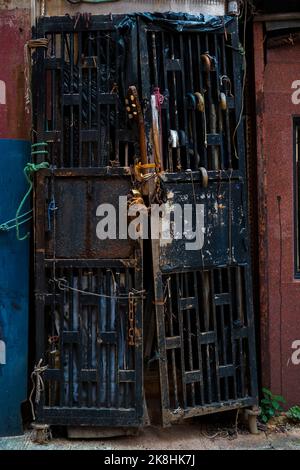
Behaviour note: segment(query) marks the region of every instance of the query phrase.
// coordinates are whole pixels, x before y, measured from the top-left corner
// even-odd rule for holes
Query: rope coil
[[[30,402],[33,419],[35,421],[36,418],[34,406],[32,399],[35,391],[35,399],[34,401],[36,405],[39,404],[41,397],[41,393],[44,392],[45,388],[44,379],[43,381],[42,374],[48,369],[48,365],[42,366],[43,359],[40,359],[40,360],[37,365],[36,364],[33,371],[31,374],[31,380],[33,385],[29,398],[29,402]]]
[[[48,162],[43,162],[39,164],[29,163],[27,163],[24,169],[24,174],[27,181],[29,185],[29,187],[19,206],[17,210],[15,219],[16,223],[16,235],[18,240],[21,241],[25,240],[29,237],[30,233],[29,232],[21,238],[20,233],[19,227],[20,227],[19,219],[21,216],[20,214],[23,207],[26,201],[30,195],[33,188],[33,174],[38,171],[44,169],[48,169],[50,165],[49,164]]]

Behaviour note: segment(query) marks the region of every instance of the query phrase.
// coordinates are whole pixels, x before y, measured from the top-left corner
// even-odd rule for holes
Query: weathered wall
[[[65,0],[53,0],[47,2],[46,8],[47,10],[47,15],[62,15],[68,12],[70,14],[75,11],[88,11],[94,14],[121,13],[143,11],[176,11],[192,13],[199,13],[217,15],[223,15],[225,2],[221,0],[170,0],[166,1],[156,0],[129,0],[105,3],[97,5],[83,4],[77,6],[73,6]]]
[[[300,79],[300,44],[266,50],[266,63],[264,62],[263,32],[261,23],[256,23],[254,32],[255,46],[257,125],[258,163],[258,187],[260,271],[262,354],[262,364],[263,384],[276,393],[282,393],[286,398],[289,405],[300,404],[300,364],[295,363],[295,350],[292,345],[300,338],[300,281],[294,278],[294,202],[293,178],[294,174],[293,157],[293,115],[300,115],[300,105],[292,104],[292,81]]]
[[[25,115],[24,104],[24,45],[30,36],[30,10],[23,8],[16,8],[14,9],[2,9],[0,12],[0,81],[1,86],[0,109],[0,138],[21,139],[27,139],[29,136],[29,117]]]
[[[83,12],[87,11],[93,14],[121,13],[143,11],[179,11],[193,13],[199,13],[215,15],[223,15],[225,11],[225,0],[135,0],[128,0],[112,1],[101,4],[89,4],[85,3],[77,5],[72,5],[66,0],[45,0],[45,11],[46,15],[63,15],[67,13],[71,14],[78,11]],[[13,9],[31,8],[36,10],[36,15],[40,14],[41,8],[43,4],[43,0],[0,0],[0,9],[12,10]]]

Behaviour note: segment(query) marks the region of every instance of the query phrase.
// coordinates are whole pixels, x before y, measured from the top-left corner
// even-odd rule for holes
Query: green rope
[[[29,232],[21,238],[19,228],[21,224],[18,220],[22,217],[20,213],[26,201],[30,195],[33,188],[33,174],[38,171],[44,169],[48,169],[50,166],[48,162],[43,162],[39,164],[27,163],[24,169],[24,174],[29,186],[28,190],[22,200],[17,210],[15,219],[16,223],[16,235],[18,240],[21,241],[25,240],[29,237],[30,233]]]
[[[17,210],[15,218],[12,219],[4,223],[0,224],[0,232],[7,232],[15,228],[16,230],[16,236],[19,241],[26,240],[31,233],[27,233],[24,237],[20,237],[20,226],[28,222],[32,219],[32,215],[28,216],[33,213],[32,209],[25,213],[20,214],[23,207],[27,199],[30,195],[33,188],[33,174],[38,171],[42,169],[48,169],[50,165],[48,162],[43,162],[39,164],[27,163],[24,169],[24,174],[29,186],[28,190],[22,200]],[[31,149],[32,150],[31,155],[37,155],[41,154],[48,155],[48,151],[43,148],[47,148],[48,144],[47,142],[40,142],[38,143],[32,144]]]
[[[4,223],[0,224],[0,231],[3,232],[7,232],[15,228],[16,228],[16,218],[14,218]],[[19,222],[19,226],[24,224],[28,222],[32,219],[32,218],[33,217],[28,215],[33,213],[32,208],[31,210],[19,216]],[[21,219],[25,218],[23,217],[27,217],[27,218],[21,221],[20,220]],[[13,225],[10,224],[14,223],[13,224]]]

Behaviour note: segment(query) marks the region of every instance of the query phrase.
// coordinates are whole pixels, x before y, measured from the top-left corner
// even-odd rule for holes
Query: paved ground
[[[245,429],[239,428],[237,436],[233,427],[223,427],[208,425],[198,422],[189,424],[174,426],[168,429],[163,429],[156,427],[150,427],[140,431],[139,436],[122,437],[111,439],[83,440],[70,440],[60,437],[55,437],[46,445],[38,445],[32,441],[33,434],[29,431],[22,437],[0,439],[0,450],[118,450],[200,450],[257,450],[261,449],[292,450],[300,450],[300,427],[287,426],[286,428],[271,432],[261,431],[259,435],[250,435]]]

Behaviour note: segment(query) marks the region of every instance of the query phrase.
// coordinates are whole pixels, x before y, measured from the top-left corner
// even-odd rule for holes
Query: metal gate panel
[[[187,246],[190,242],[185,238],[177,240],[171,236],[170,240],[160,242],[160,268],[163,272],[181,269],[193,269],[193,267],[210,267],[227,265],[229,263],[246,263],[248,259],[248,248],[246,210],[243,200],[244,189],[243,183],[237,180],[229,181],[223,178],[218,181],[211,181],[208,188],[203,188],[199,174],[193,179],[180,181],[176,183],[168,181],[167,173],[164,178],[165,187],[168,192],[168,211],[172,212],[177,205],[181,206],[183,217],[185,204],[194,205],[204,205],[204,244],[201,250],[188,250]],[[193,223],[191,228],[197,234],[196,218],[194,213]]]
[[[248,231],[247,182],[245,168],[244,133],[242,121],[243,63],[243,50],[239,41],[238,20],[235,19],[217,30],[180,32],[158,25],[139,23],[140,58],[149,66],[150,73],[141,74],[143,99],[150,102],[150,95],[158,88],[164,99],[160,111],[163,174],[161,178],[169,210],[176,204],[204,204],[205,218],[204,247],[197,251],[186,251],[185,240],[152,241],[157,339],[162,403],[162,420],[165,425],[183,418],[257,404],[256,359]],[[173,146],[174,130],[177,140]],[[149,141],[151,136],[149,125]]]
[[[139,133],[127,120],[124,101],[129,85],[137,86],[145,120],[148,160],[152,161],[152,123],[150,101],[152,93],[159,88],[165,99],[160,109],[162,158],[161,186],[171,203],[205,203],[206,231],[205,244],[201,252],[186,253],[181,241],[173,240],[168,245],[152,241],[156,319],[163,419],[164,424],[189,416],[255,404],[257,399],[255,351],[247,214],[247,184],[245,171],[244,136],[241,120],[243,77],[243,52],[239,42],[237,20],[228,20],[209,26],[202,32],[192,30],[180,32],[164,27],[164,22],[145,22],[142,14],[133,18],[134,27],[120,29],[120,17],[43,18],[38,23],[37,36],[49,39],[48,50],[38,47],[34,56],[34,84],[37,90],[34,108],[36,143],[47,143],[46,155],[38,151],[36,161],[48,160],[51,166],[36,177],[35,220],[37,362],[43,357],[49,364],[45,373],[46,391],[39,405],[39,421],[60,424],[137,425],[142,422],[143,410],[142,295],[142,256],[139,245],[122,240],[98,242],[91,230],[96,223],[95,208],[104,200],[113,203],[131,187],[129,167],[139,153]],[[132,310],[135,310],[135,346],[129,345],[129,335],[124,335],[124,324],[132,331]],[[113,298],[116,302],[113,317],[108,318]],[[175,147],[170,138],[174,130],[178,133]],[[73,211],[81,214],[74,226]],[[123,348],[126,360],[122,362]]]
[[[36,174],[35,195],[35,287],[36,309],[36,360],[48,365],[43,375],[45,388],[37,405],[37,422],[61,425],[135,426],[143,424],[144,405],[143,396],[143,330],[142,326],[143,292],[142,254],[140,243],[126,240],[99,240],[96,235],[97,207],[104,202],[118,208],[119,196],[127,197],[132,185],[129,168],[134,154],[134,133],[123,124],[122,130],[119,118],[123,108],[125,83],[121,81],[120,70],[124,74],[124,66],[118,62],[126,58],[119,32],[109,17],[80,18],[76,23],[69,17],[40,18],[35,35],[49,39],[47,48],[38,47],[34,54],[33,83],[36,90],[34,108],[36,162],[49,161],[49,168]],[[134,58],[129,72],[134,75]],[[126,39],[134,42],[134,34]]]
[[[181,272],[163,276],[162,281],[165,294],[164,317],[158,319],[160,329],[165,329],[165,342],[160,348],[160,358],[165,368],[164,373],[165,389],[169,392],[164,395],[163,416],[165,423],[220,410],[249,406],[256,403],[255,354],[253,327],[252,304],[248,302],[249,290],[248,268],[239,266],[207,270]]]

